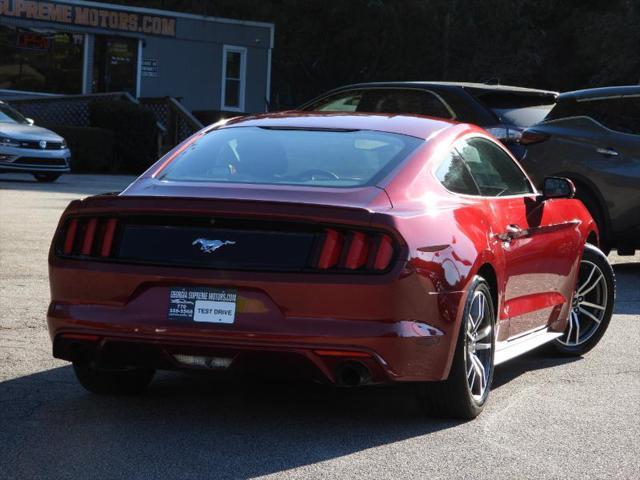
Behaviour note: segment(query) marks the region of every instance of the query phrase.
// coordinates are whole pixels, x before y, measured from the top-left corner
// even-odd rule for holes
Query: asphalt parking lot
[[[62,210],[71,200],[95,193],[120,190],[130,182],[130,177],[65,175],[55,184],[37,184],[29,176],[0,175],[0,478],[164,478],[334,478],[367,479],[533,478],[537,479],[640,478],[640,257],[611,257],[618,280],[618,301],[610,327],[599,346],[584,358],[559,360],[536,351],[497,368],[489,406],[477,420],[464,423],[424,417],[408,387],[345,390],[305,384],[279,383],[245,385],[167,373],[158,376],[145,396],[134,398],[97,397],[87,393],[76,383],[70,365],[52,358],[45,317],[48,302],[47,257],[49,243]]]

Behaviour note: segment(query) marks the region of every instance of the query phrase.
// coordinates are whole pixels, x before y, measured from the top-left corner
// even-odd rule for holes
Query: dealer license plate
[[[216,289],[204,287],[172,287],[169,292],[169,299],[168,318],[171,320],[176,320],[211,323],[229,324],[233,324],[235,320],[237,293],[235,290],[227,289]]]

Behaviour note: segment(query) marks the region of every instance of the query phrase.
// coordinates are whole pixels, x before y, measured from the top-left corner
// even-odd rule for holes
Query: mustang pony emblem
[[[201,252],[207,253],[211,253],[221,247],[225,245],[232,245],[236,243],[235,241],[230,241],[212,240],[204,238],[199,238],[193,241],[192,245],[200,245]]]

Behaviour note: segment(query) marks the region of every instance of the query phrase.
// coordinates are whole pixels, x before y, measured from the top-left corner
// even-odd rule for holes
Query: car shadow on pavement
[[[495,390],[519,377],[525,373],[548,368],[553,368],[582,360],[582,357],[564,357],[558,356],[554,350],[552,345],[544,345],[535,350],[515,358],[504,364],[496,366],[491,390]]]
[[[140,478],[248,478],[320,462],[352,453],[453,427],[462,422],[430,418],[424,415],[411,389],[404,386],[388,388],[341,389],[312,384],[290,382],[243,384],[235,382],[212,382],[211,379],[164,372],[158,375],[145,395],[137,397],[109,397],[88,394],[76,382],[71,367],[65,366],[0,383],[0,464],[17,477]]]
[[[617,289],[616,302],[614,310],[614,314],[634,315],[640,314],[640,262],[634,262],[632,263],[624,263],[612,265],[616,276],[616,283]]]

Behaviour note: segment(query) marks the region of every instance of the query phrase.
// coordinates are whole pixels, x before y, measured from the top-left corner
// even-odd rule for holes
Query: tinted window
[[[490,141],[475,137],[464,142],[457,148],[483,196],[500,196],[526,194],[534,192],[531,185],[517,164],[500,148]]]
[[[464,194],[475,195],[479,195],[479,190],[460,155],[455,150],[450,152],[437,169],[435,175],[445,188],[452,192]]]
[[[633,97],[627,98],[620,98],[589,101],[581,102],[590,116],[600,123],[610,129],[625,133],[640,134],[640,98]]]
[[[310,106],[304,110],[327,111],[372,112],[406,114],[415,114],[431,116],[442,118],[452,118],[451,114],[447,108],[437,96],[430,92],[422,90],[402,89],[364,89],[362,90],[343,92],[321,100]]]
[[[369,131],[358,131],[312,130],[248,127],[235,127],[212,131],[190,146],[171,163],[161,178],[180,181],[204,181],[230,183],[285,184],[330,187],[349,187],[369,184],[387,172],[419,146],[424,140],[409,136]]]
[[[546,120],[556,119],[579,116],[588,116],[609,129],[625,133],[636,134],[640,134],[640,98],[636,97],[623,97],[621,98],[608,98],[593,100],[573,101],[566,101],[558,104],[547,117]]]

